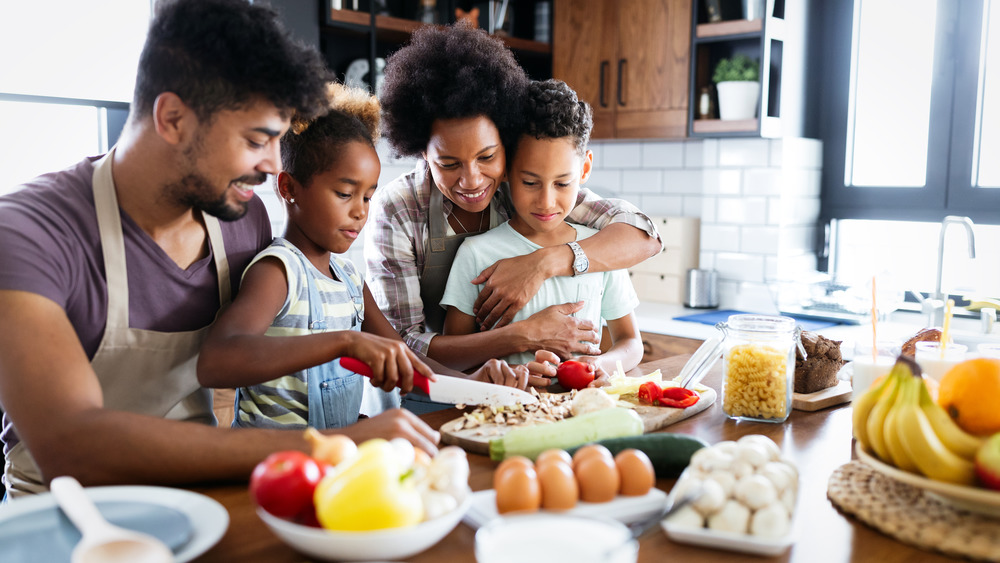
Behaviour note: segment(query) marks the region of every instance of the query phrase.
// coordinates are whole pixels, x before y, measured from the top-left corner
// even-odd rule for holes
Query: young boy
[[[518,142],[508,169],[511,200],[516,213],[509,221],[481,235],[467,239],[458,251],[441,304],[447,311],[444,334],[467,334],[480,330],[472,310],[481,288],[470,283],[483,269],[500,259],[527,254],[540,248],[565,244],[573,245],[597,232],[590,228],[565,222],[576,201],[578,190],[591,174],[593,156],[587,147],[593,123],[591,109],[562,81],[548,80],[531,84],[526,110],[528,126]],[[584,307],[576,315],[592,320],[598,327],[602,318],[606,320],[613,343],[606,353],[594,356],[582,356],[574,359],[595,366],[598,385],[613,372],[618,361],[627,370],[637,365],[642,355],[642,347],[633,311],[639,302],[625,270],[549,279],[513,320],[523,319],[551,305],[584,301]],[[533,374],[554,375],[554,369],[544,363],[558,363],[559,357],[541,349],[536,354],[520,353],[504,358],[511,364],[528,364]]]

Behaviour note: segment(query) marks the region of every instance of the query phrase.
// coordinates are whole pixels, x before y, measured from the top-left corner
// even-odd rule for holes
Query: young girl
[[[578,241],[597,233],[594,229],[566,222],[565,218],[573,210],[581,184],[585,183],[591,173],[593,157],[587,146],[593,122],[590,106],[578,100],[576,93],[560,80],[548,80],[530,85],[526,115],[529,122],[526,132],[517,143],[508,171],[512,203],[516,213],[509,221],[481,235],[466,239],[458,251],[441,304],[448,306],[444,329],[445,334],[467,334],[479,330],[473,308],[481,287],[469,283],[487,266],[500,259],[528,254],[540,248],[569,244],[572,248]],[[627,371],[639,363],[642,355],[642,347],[633,311],[638,301],[625,270],[571,276],[546,279],[537,293],[515,317],[516,321],[554,304],[584,301],[583,309],[576,314],[600,327],[601,317],[606,320],[613,343],[606,353],[574,358],[595,367],[598,385],[613,372],[619,360]],[[535,354],[523,353],[506,357],[511,364],[528,364],[532,375],[554,376],[559,359],[554,353],[542,350]]]
[[[433,379],[432,370],[408,348],[379,310],[352,263],[340,256],[354,243],[367,220],[369,204],[381,170],[373,142],[378,138],[379,103],[365,92],[334,85],[330,89],[331,112],[312,122],[295,122],[281,141],[283,171],[277,177],[277,191],[288,212],[287,230],[253,260],[244,275],[238,296],[216,323],[200,353],[198,379],[206,387],[238,387],[233,426],[339,428],[358,423],[365,378],[342,368],[336,360],[343,355],[357,358],[373,368],[372,384],[388,392],[399,386],[405,393],[411,389],[413,369]],[[359,423],[367,435],[421,437],[436,441],[436,434],[410,413],[395,410]],[[434,363],[436,370],[456,374]]]

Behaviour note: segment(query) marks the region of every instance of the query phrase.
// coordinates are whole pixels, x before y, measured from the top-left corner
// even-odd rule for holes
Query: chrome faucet
[[[946,231],[949,224],[959,224],[965,227],[968,240],[968,256],[972,259],[976,258],[975,251],[974,223],[969,217],[953,216],[946,216],[941,223],[938,248],[935,292],[923,302],[923,310],[928,313],[929,326],[934,327],[943,325],[946,297],[942,290],[942,282],[944,247]]]

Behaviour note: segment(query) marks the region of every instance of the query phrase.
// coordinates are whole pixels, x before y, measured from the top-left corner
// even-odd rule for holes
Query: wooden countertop
[[[770,558],[720,551],[674,543],[657,526],[640,537],[639,561],[652,563],[669,560],[692,562],[720,560],[758,562],[766,560],[833,563],[859,561],[877,561],[881,563],[951,561],[946,557],[912,548],[880,533],[839,512],[826,497],[827,481],[833,470],[852,459],[851,405],[847,404],[814,412],[794,411],[784,424],[733,422],[723,414],[718,400],[710,409],[669,427],[665,431],[694,435],[711,443],[736,439],[745,434],[763,434],[772,438],[797,465],[800,473],[800,488],[796,515],[797,541],[784,555]],[[217,500],[228,509],[231,520],[228,530],[220,542],[196,561],[201,562],[299,562],[305,559],[280,541],[256,515],[245,484],[191,488]],[[413,562],[474,562],[474,530],[460,523],[443,541],[428,550],[409,559]],[[470,486],[476,491],[491,488],[494,463],[484,456],[470,454]],[[661,369],[666,379],[676,374],[687,359],[686,354],[650,362],[640,365],[633,374],[638,375]],[[435,428],[459,415],[457,410],[447,410],[422,416]],[[704,383],[719,390],[721,370],[717,364]],[[656,485],[668,492],[675,481],[662,479]]]

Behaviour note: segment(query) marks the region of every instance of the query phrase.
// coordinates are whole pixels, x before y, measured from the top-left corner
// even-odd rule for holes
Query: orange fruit
[[[1000,431],[1000,359],[978,358],[964,361],[954,366],[941,378],[937,401],[962,428],[970,433],[978,435],[990,435]]]

